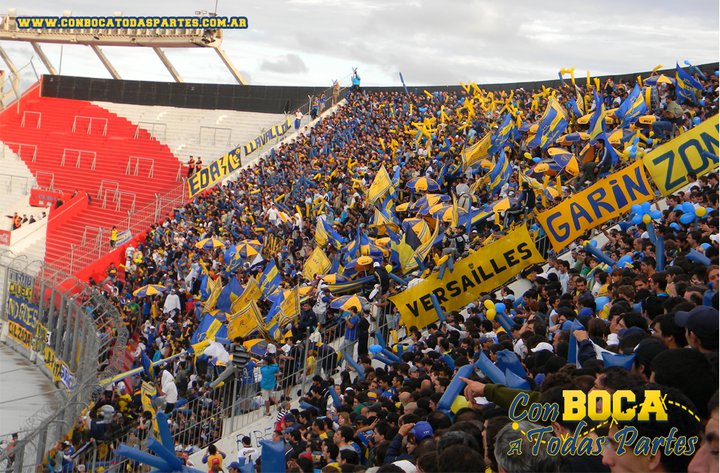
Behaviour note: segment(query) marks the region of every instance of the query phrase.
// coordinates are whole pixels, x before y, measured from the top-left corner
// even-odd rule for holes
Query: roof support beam
[[[57,71],[41,48],[40,44],[34,41],[31,41],[31,44],[35,52],[39,57],[42,62],[45,66],[49,73],[53,75],[57,75]]]
[[[246,85],[247,83],[246,81],[235,67],[230,59],[221,47],[218,46],[214,49],[235,79],[240,85]]]
[[[122,80],[119,74],[112,64],[109,61],[102,51],[99,47],[95,45],[91,45],[91,47],[102,63],[111,75],[113,79],[118,80]]]
[[[159,47],[154,47],[153,49],[167,69],[170,73],[174,80],[178,83],[184,83],[184,81],[175,68],[169,60],[164,51]]]

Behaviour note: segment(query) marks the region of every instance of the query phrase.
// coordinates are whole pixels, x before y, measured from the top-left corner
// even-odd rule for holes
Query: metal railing
[[[27,119],[30,117],[37,117],[35,123],[35,129],[41,129],[41,124],[42,112],[36,111],[29,111],[25,110],[27,111],[23,111],[23,114],[20,127],[25,128],[27,123]]]
[[[113,190],[117,193],[120,189],[120,185],[118,181],[103,179],[100,184],[96,198],[100,199],[103,197],[103,193],[109,189]]]
[[[140,139],[140,130],[144,129],[148,131],[151,136],[152,137],[161,141],[165,140],[167,129],[167,124],[165,123],[153,121],[139,121],[134,133],[134,139]],[[160,134],[158,130],[162,132]]]
[[[37,184],[39,188],[48,189],[51,191],[54,191],[54,173],[49,171],[36,171],[36,177]],[[48,177],[50,178],[49,186],[43,185],[40,180],[41,176]]]
[[[108,119],[100,117],[84,116],[76,115],[74,118],[72,128],[71,130],[73,134],[77,131],[78,127],[78,121],[87,121],[87,125],[84,130],[87,135],[92,134],[93,122],[96,121],[102,123],[102,136],[107,136],[108,126]]]
[[[7,192],[10,193],[13,191],[14,186],[14,182],[24,182],[24,189],[23,193],[27,195],[30,185],[30,178],[27,176],[16,175],[6,174],[0,174],[0,178],[9,178],[8,183]]]
[[[16,155],[22,159],[24,159],[23,150],[28,148],[32,148],[32,154],[31,161],[36,163],[37,153],[37,145],[29,144],[4,141],[5,145],[8,147],[13,146],[17,147],[18,151]],[[3,158],[5,158],[5,147],[3,147]]]
[[[36,467],[42,464],[48,451],[69,432],[80,414],[97,393],[100,379],[118,373],[119,364],[114,362],[113,354],[123,352],[127,339],[127,332],[115,307],[95,289],[58,271],[50,271],[39,262],[29,260],[25,257],[16,257],[8,250],[0,253],[0,294],[2,298],[0,317],[4,324],[20,324],[26,337],[10,336],[3,342],[33,362],[55,383],[61,398],[59,406],[49,403],[29,419],[11,448],[0,449],[0,462],[7,471],[19,472],[36,471]],[[28,313],[38,314],[31,324],[20,315]]]
[[[150,166],[147,177],[152,179],[154,176],[154,168],[155,162],[153,158],[144,157],[138,156],[129,156],[126,168],[125,174],[130,175],[139,176],[140,164],[142,162],[149,163]],[[134,162],[134,166],[132,165]]]
[[[95,151],[74,149],[69,148],[65,148],[62,155],[61,160],[61,167],[64,167],[66,165],[66,161],[68,157],[75,157],[75,168],[79,169],[81,165],[83,156],[87,157],[92,158],[91,163],[90,169],[95,170],[97,159],[97,154]]]
[[[232,142],[232,128],[222,127],[217,127],[203,125],[199,127],[199,134],[198,141],[199,145],[207,145],[216,146],[219,144],[230,146]],[[218,143],[218,132],[227,134],[226,139]],[[208,144],[204,142],[203,137],[210,135],[211,137]]]
[[[88,242],[88,237],[93,234],[95,235],[92,241],[94,241],[94,246],[97,246],[99,242],[101,242],[102,235],[103,231],[103,228],[89,225],[84,226],[83,236],[81,242],[81,246],[86,246]]]

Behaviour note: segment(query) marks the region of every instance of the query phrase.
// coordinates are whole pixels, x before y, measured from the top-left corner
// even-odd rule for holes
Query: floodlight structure
[[[116,28],[112,29],[90,28],[19,28],[17,20],[17,11],[11,8],[7,14],[0,16],[0,41],[18,41],[30,43],[38,57],[51,74],[58,74],[55,68],[40,46],[41,43],[47,43],[89,46],[97,56],[114,79],[121,79],[120,74],[103,52],[100,46],[128,46],[152,48],[175,81],[180,83],[185,82],[164,52],[163,48],[213,48],[239,85],[245,85],[246,81],[235,67],[221,46],[223,34],[221,29],[186,28],[163,29],[147,28]],[[18,81],[18,70],[0,45],[0,57],[7,64],[11,78],[17,88]],[[215,14],[202,11],[197,15],[214,17]],[[62,16],[71,17],[73,13],[66,11]],[[122,17],[122,12],[115,12],[113,16]]]

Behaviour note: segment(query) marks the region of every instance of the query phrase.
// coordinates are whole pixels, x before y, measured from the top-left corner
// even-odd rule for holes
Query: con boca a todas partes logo
[[[618,455],[654,455],[661,450],[667,455],[690,456],[694,454],[699,443],[699,436],[677,436],[677,428],[672,427],[667,436],[652,438],[640,435],[636,427],[621,424],[625,422],[668,422],[667,403],[674,403],[665,399],[660,390],[645,390],[643,402],[636,402],[636,394],[629,390],[618,390],[613,393],[603,390],[594,390],[587,393],[580,390],[564,390],[562,410],[558,403],[531,403],[529,394],[524,392],[517,395],[510,406],[508,415],[515,430],[519,428],[518,422],[525,420],[537,423],[551,424],[561,419],[566,422],[578,423],[573,433],[559,437],[552,435],[554,427],[544,425],[522,433],[532,445],[532,455],[537,456],[544,448],[548,455],[597,456],[602,454],[603,448],[612,444]],[[520,455],[522,441],[512,441],[507,450],[508,455]],[[617,426],[609,437],[595,434],[602,426],[610,430],[613,425]],[[690,409],[675,403],[690,415],[698,418]],[[595,427],[590,427],[590,422],[594,423]]]

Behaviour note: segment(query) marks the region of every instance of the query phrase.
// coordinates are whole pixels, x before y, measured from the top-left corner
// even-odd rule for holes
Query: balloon
[[[596,248],[598,244],[596,240],[591,240],[590,242],[590,246],[594,248]]]
[[[683,211],[683,208],[681,204],[677,204],[673,209],[673,211]]]
[[[624,255],[618,260],[617,265],[618,267],[622,268],[626,266],[627,265],[632,265],[632,257],[629,255]]]
[[[483,304],[486,309],[491,310],[489,309],[494,309],[494,304],[491,300],[487,299],[489,300],[485,300]]]
[[[631,208],[631,212],[637,214],[641,212],[641,206],[638,204],[633,204]]]
[[[708,243],[702,243],[700,246],[704,249],[702,250],[706,250],[712,246]]]
[[[605,296],[602,296],[595,299],[596,307],[596,311],[598,312],[602,311],[605,306],[609,301],[609,297]]]
[[[487,320],[493,321],[495,318],[496,314],[496,310],[494,309],[489,309],[491,310],[487,310],[486,315]]]
[[[506,305],[503,303],[499,303],[495,304],[495,309],[496,313],[504,313],[506,309]]]
[[[369,352],[375,354],[382,352],[383,349],[382,346],[376,344],[369,346]]]
[[[648,138],[647,142],[647,146],[650,147],[653,145],[653,140],[649,138]]]
[[[695,216],[691,214],[685,214],[680,217],[680,222],[687,225],[693,222],[695,218]]]
[[[647,224],[651,222],[652,221],[652,217],[648,214],[644,214],[642,218],[642,221]]]
[[[453,414],[457,413],[460,409],[467,407],[468,407],[468,402],[464,395],[460,395],[456,397],[457,398],[453,402],[450,408],[450,410]]]
[[[679,225],[675,222],[674,222],[669,225],[669,227],[672,229],[678,231],[681,229]]]
[[[649,212],[651,208],[651,203],[649,202],[643,202],[645,203],[641,204],[641,208],[645,214],[646,213]]]
[[[532,160],[532,157],[530,153],[526,152],[523,155],[526,159],[531,160]]]
[[[699,207],[695,209],[695,215],[698,217],[703,217],[705,216],[707,212],[706,208],[702,207]]]
[[[660,219],[662,216],[662,212],[658,210],[655,210],[650,212],[650,215],[652,219]]]
[[[533,157],[532,160],[533,162],[538,163],[542,160],[541,158],[537,157]]]
[[[682,208],[685,213],[693,213],[694,215],[695,209],[695,208],[693,204],[689,202],[686,202],[682,204]]]
[[[697,116],[692,119],[693,124],[697,126],[698,125],[702,122],[701,121],[700,117],[697,117]]]
[[[635,215],[632,219],[632,223],[636,225],[638,225],[643,222],[641,221],[643,220],[641,215]]]

